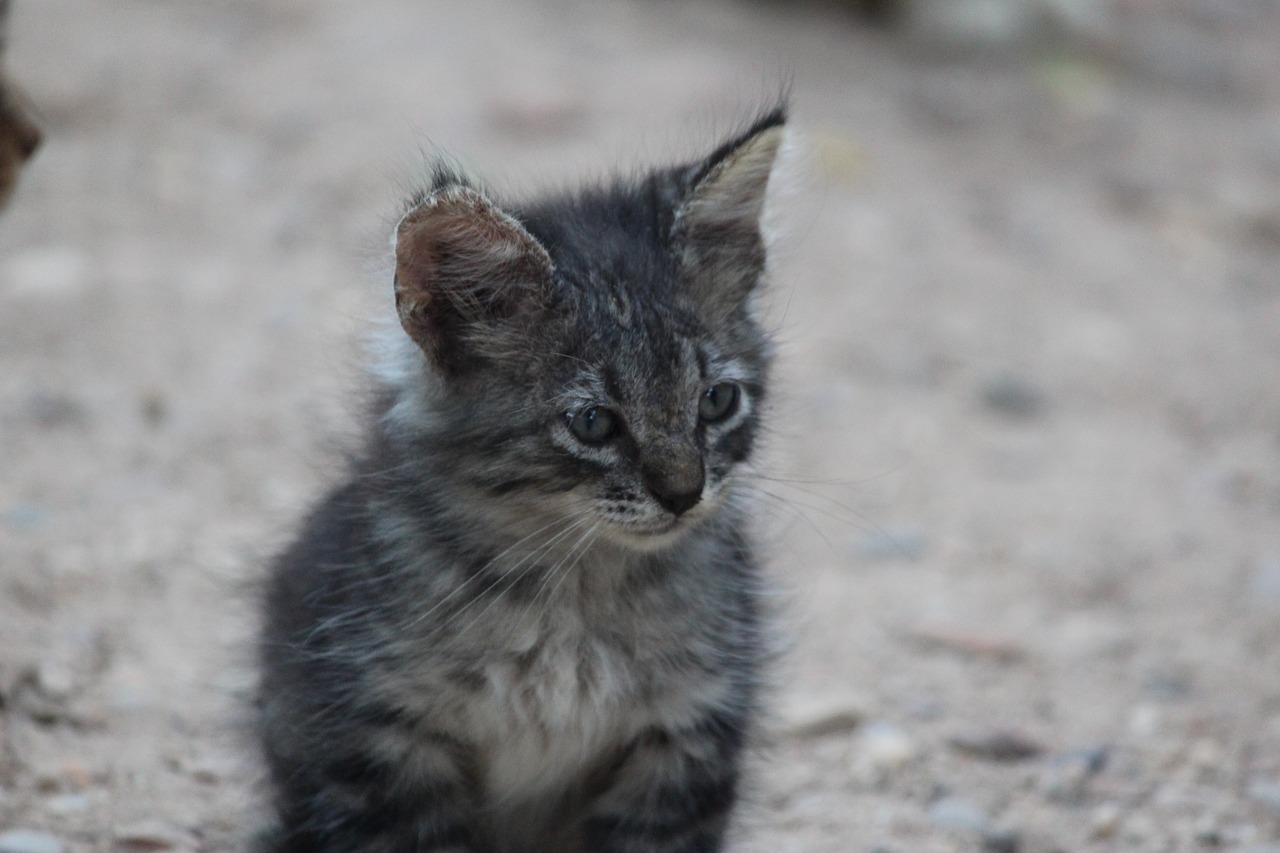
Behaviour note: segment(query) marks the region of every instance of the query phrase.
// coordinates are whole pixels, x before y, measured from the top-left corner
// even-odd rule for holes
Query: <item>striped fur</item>
[[[763,645],[754,566],[738,489],[764,412],[770,346],[749,308],[766,266],[758,220],[784,117],[777,109],[698,162],[526,204],[500,204],[443,168],[412,202],[397,232],[396,294],[402,328],[386,349],[371,437],[348,480],[318,505],[269,574],[261,648],[261,731],[280,822],[266,847],[279,853],[703,853],[719,850],[735,799],[741,754],[752,728]],[[592,409],[607,409],[617,428],[603,441],[584,441],[574,423]],[[702,399],[719,385],[719,408]]]

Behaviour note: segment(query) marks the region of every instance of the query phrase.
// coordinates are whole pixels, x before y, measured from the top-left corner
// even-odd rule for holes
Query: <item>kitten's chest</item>
[[[699,689],[687,671],[671,663],[672,655],[658,637],[671,644],[674,636],[664,623],[669,612],[601,612],[599,607],[567,597],[538,612],[514,613],[483,627],[489,645],[472,666],[471,689],[463,713],[467,739],[478,748],[486,787],[496,800],[521,800],[541,792],[554,793],[580,783],[613,760],[628,743],[648,727],[674,724],[692,714],[708,689]]]
[[[523,798],[539,790],[557,788],[590,772],[593,766],[622,747],[640,731],[665,715],[672,698],[662,674],[623,639],[604,631],[577,612],[567,608],[508,625],[506,643],[496,644],[476,665],[468,717],[469,737],[481,752],[487,787],[497,799]]]

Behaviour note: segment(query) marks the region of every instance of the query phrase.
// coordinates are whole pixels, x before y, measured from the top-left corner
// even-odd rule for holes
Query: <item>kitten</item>
[[[394,291],[402,332],[384,370],[372,435],[351,477],[316,508],[269,576],[261,648],[261,733],[281,823],[269,846],[280,853],[523,853],[720,851],[756,706],[764,644],[747,516],[737,497],[764,411],[770,345],[752,311],[767,261],[760,223],[766,189],[783,134],[784,112],[778,107],[698,162],[526,204],[500,205],[449,168],[439,167],[396,227]]]

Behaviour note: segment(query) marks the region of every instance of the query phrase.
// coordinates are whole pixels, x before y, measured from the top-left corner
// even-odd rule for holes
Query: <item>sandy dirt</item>
[[[425,144],[439,144],[505,188],[531,188],[696,151],[791,75],[795,117],[813,153],[810,180],[787,206],[772,307],[783,346],[763,518],[786,655],[779,667],[775,717],[738,835],[740,851],[1280,851],[1280,49],[1280,7],[1271,2],[1116,3],[1112,27],[1080,49],[948,58],[898,30],[870,28],[833,9],[706,2],[182,2],[31,0],[15,5],[9,66],[42,110],[48,138],[0,222],[0,846],[8,853],[234,850],[261,818],[253,753],[245,741],[254,577],[337,467],[335,454],[353,435],[363,336],[391,302],[385,262],[389,218]]]

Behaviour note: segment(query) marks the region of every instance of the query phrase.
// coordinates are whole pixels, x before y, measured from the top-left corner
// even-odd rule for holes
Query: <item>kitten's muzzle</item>
[[[705,482],[705,477],[700,465],[695,476],[655,476],[647,473],[644,479],[647,489],[658,504],[676,516],[680,516],[700,502]]]

